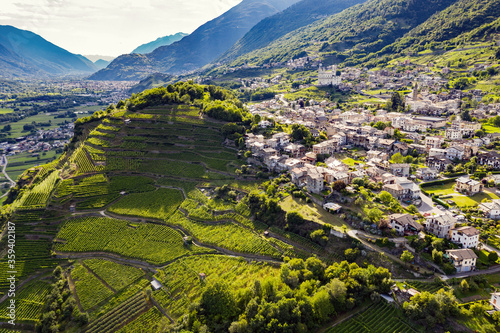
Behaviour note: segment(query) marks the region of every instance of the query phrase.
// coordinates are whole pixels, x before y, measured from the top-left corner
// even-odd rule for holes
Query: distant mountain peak
[[[94,72],[97,69],[92,62],[83,56],[74,54],[62,48],[57,46],[38,35],[29,31],[19,29],[12,26],[0,25],[0,72],[2,76],[7,77],[50,76],[61,76],[71,74],[81,74]]]
[[[131,53],[135,53],[144,54],[150,53],[159,47],[169,45],[180,40],[186,36],[190,35],[182,32],[178,32],[178,33],[171,35],[166,36],[157,38],[157,39],[151,42],[143,44],[138,47],[131,52]]]

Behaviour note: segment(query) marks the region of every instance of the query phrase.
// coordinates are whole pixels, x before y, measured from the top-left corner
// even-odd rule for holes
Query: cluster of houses
[[[15,143],[4,142],[0,143],[0,151],[7,156],[27,152],[36,154],[38,152],[45,152],[57,148],[65,146],[73,136],[74,123],[67,123],[69,124],[62,125],[56,128],[47,130],[40,130],[33,134],[23,137],[17,137]]]
[[[405,235],[416,234],[425,229],[427,231],[440,238],[445,238],[460,246],[462,249],[451,249],[445,251],[445,255],[452,263],[458,272],[466,272],[475,270],[477,256],[472,249],[476,248],[479,243],[479,238],[480,232],[476,228],[469,226],[455,228],[458,219],[448,212],[443,212],[439,214],[428,216],[423,226],[416,221],[415,217],[409,214],[393,214],[387,217],[390,227],[396,231],[399,235]]]

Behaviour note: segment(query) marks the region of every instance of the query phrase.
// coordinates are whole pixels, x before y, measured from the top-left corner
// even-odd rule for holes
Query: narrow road
[[[15,186],[16,183],[14,182],[6,172],[7,164],[8,166],[8,161],[4,153],[1,158],[2,158],[3,166],[2,172],[7,180],[10,182],[10,186],[11,188]],[[4,195],[0,196],[0,198],[2,198],[8,195],[9,191],[7,191]]]

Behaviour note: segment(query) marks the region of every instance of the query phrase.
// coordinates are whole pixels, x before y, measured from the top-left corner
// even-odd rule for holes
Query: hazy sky
[[[181,32],[190,33],[204,23],[218,16],[240,2],[240,0],[87,0],[1,0],[0,19],[0,25],[11,25],[21,29],[33,31],[49,41],[71,52],[79,54],[93,54],[113,56],[131,52],[137,46],[163,36]]]

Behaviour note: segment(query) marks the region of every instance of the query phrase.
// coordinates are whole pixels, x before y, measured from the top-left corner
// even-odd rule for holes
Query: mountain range
[[[299,0],[244,0],[220,16],[202,25],[190,35],[185,37],[181,40],[170,45],[159,47],[149,54],[143,55],[133,54],[123,55],[114,60],[108,67],[92,75],[89,79],[100,80],[134,80],[141,79],[154,72],[161,72],[175,74],[186,72],[199,68],[217,59],[256,24],[264,18],[279,12],[297,2]]]
[[[189,34],[180,32],[173,35],[170,35],[158,38],[155,40],[151,42],[143,44],[134,49],[131,53],[135,53],[144,54],[149,53],[153,51],[157,48],[163,46],[169,45],[175,42],[180,40],[186,36],[190,35]]]
[[[6,25],[0,25],[0,71],[3,77],[51,76],[55,76],[91,73],[97,69],[93,63],[82,55],[77,55],[69,52],[51,43],[35,33]]]

